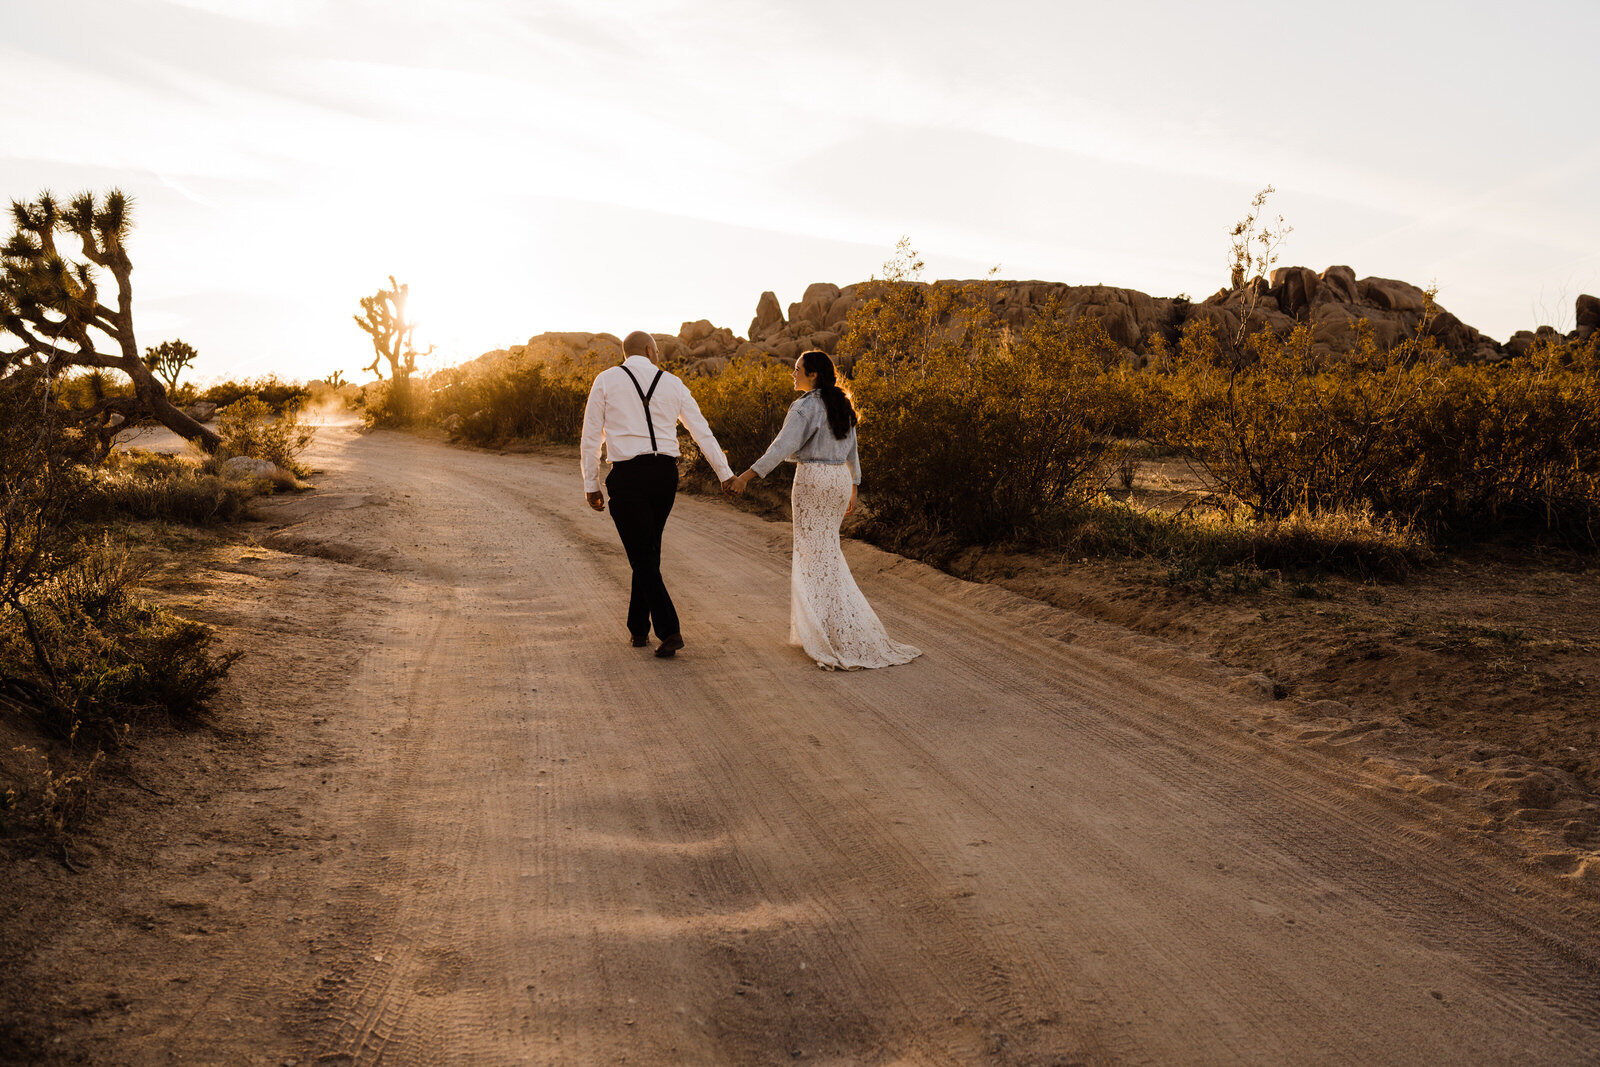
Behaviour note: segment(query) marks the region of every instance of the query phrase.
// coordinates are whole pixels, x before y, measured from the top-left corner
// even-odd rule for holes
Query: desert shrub
[[[1584,344],[1556,343],[1496,366],[1456,366],[1440,371],[1402,432],[1397,452],[1412,458],[1403,481],[1379,486],[1373,503],[1390,511],[1412,513],[1431,528],[1447,536],[1483,536],[1526,531],[1590,548],[1600,545],[1600,351],[1600,338]]]
[[[915,368],[866,361],[854,386],[862,416],[859,435],[875,523],[960,545],[1005,539],[1031,539],[1074,503],[1093,493],[1122,445],[1107,432],[1107,415],[1118,387],[1118,350],[1093,319],[1068,319],[1058,307],[1045,310],[1028,330],[1010,339],[990,334],[924,350]]]
[[[0,630],[0,664],[42,685],[33,707],[45,731],[56,738],[100,746],[119,744],[133,725],[152,721],[187,722],[196,719],[216,693],[237,654],[215,655],[212,629],[141,601],[135,590],[149,569],[107,535],[83,545],[54,575],[31,591],[26,603],[41,649],[25,644],[17,618],[8,616]]]
[[[836,355],[845,366],[868,365],[883,374],[918,371],[931,361],[944,360],[985,348],[1001,333],[981,284],[955,281],[922,282],[920,277],[924,264],[905,237],[898,242],[894,256],[884,264],[882,277],[875,277],[859,287],[860,302],[846,319]]]
[[[182,457],[162,453],[133,450],[112,452],[100,464],[81,470],[71,495],[71,512],[79,521],[102,522],[123,518],[169,521],[195,525],[208,525],[232,521],[245,515],[249,500],[259,493],[259,483],[223,473],[215,462],[199,464]]]
[[[401,380],[380,380],[364,388],[359,397],[361,415],[365,424],[372,428],[406,428],[425,421],[424,395],[419,381],[409,377]]]
[[[309,474],[309,470],[296,459],[314,440],[314,430],[303,422],[296,410],[286,410],[279,414],[258,396],[248,396],[220,410],[217,419],[217,430],[223,441],[218,451],[219,457],[249,456],[269,461],[283,469],[299,475]]]
[[[1296,511],[1283,518],[1256,520],[1245,510],[1213,510],[1175,513],[1141,508],[1102,496],[1087,500],[1062,514],[1053,528],[1044,532],[1045,543],[1062,549],[1067,556],[1107,556],[1152,559],[1180,571],[1216,574],[1220,568],[1243,565],[1265,571],[1327,571],[1380,579],[1399,579],[1430,563],[1435,556],[1428,537],[1413,526],[1375,515],[1369,510],[1324,512]]]
[[[456,368],[434,376],[426,410],[428,420],[460,438],[482,445],[517,439],[527,439],[566,443],[576,442],[581,435],[584,409],[593,375],[585,376],[577,367],[554,367],[534,361],[511,359],[488,368]]]
[[[1491,366],[1448,366],[1424,339],[1379,352],[1366,336],[1356,354],[1333,356],[1316,353],[1304,325],[1282,340],[1265,331],[1248,339],[1246,359],[1230,359],[1204,331],[1186,331],[1167,387],[1173,399],[1163,410],[1161,434],[1168,445],[1188,455],[1206,471],[1216,488],[1247,505],[1256,520],[1283,519],[1297,512],[1331,513],[1370,510],[1437,536],[1490,536],[1527,531],[1593,547],[1600,539],[1600,383],[1594,343],[1549,345],[1526,357]]]
[[[214,384],[199,392],[197,399],[215,404],[220,410],[248,397],[258,398],[275,415],[292,413],[303,407],[310,398],[311,390],[304,383],[283,381],[274,374],[252,380],[229,380]]]
[[[103,747],[121,743],[138,721],[186,721],[200,714],[232,664],[233,656],[214,654],[212,630],[141,602],[134,590],[147,568],[105,535],[85,538],[84,519],[107,516],[103,479],[153,482],[168,478],[173,458],[111,456],[95,466],[100,453],[72,421],[71,413],[36,369],[22,368],[0,378],[0,714],[30,716],[61,745],[37,751],[38,769],[14,778],[15,785],[0,791],[0,806],[56,837],[67,832],[89,812],[94,771]]]
[[[0,378],[0,604],[10,608],[27,629],[32,629],[25,598],[39,583],[49,580],[61,552],[73,539],[68,527],[67,502],[78,461],[88,453],[85,440],[52,401],[51,385],[36,368],[24,368]]]
[[[1373,489],[1399,476],[1401,429],[1414,416],[1428,387],[1433,362],[1409,362],[1370,351],[1365,358],[1319,355],[1313,348],[1310,327],[1301,325],[1286,339],[1264,330],[1247,338],[1245,360],[1221,356],[1213,336],[1206,330],[1186,331],[1180,345],[1176,386],[1179,402],[1168,409],[1170,420],[1165,429],[1169,442],[1196,460],[1209,475],[1214,487],[1247,505],[1256,519],[1285,517],[1297,509],[1326,511],[1374,503]]]
[[[780,430],[789,407],[796,397],[790,368],[784,364],[761,358],[734,360],[719,375],[690,379],[688,385],[735,471],[743,470],[763,454]],[[792,468],[782,464],[774,474],[774,479],[792,478]],[[685,443],[685,455],[694,458],[699,452],[691,440]]]

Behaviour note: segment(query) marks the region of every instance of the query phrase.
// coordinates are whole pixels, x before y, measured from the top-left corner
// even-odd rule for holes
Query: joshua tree
[[[184,370],[192,365],[198,354],[194,348],[179,338],[145,350],[144,362],[146,366],[164,382],[168,390],[176,390],[178,379]]]
[[[220,444],[220,437],[175,407],[167,397],[166,389],[140,356],[134,332],[130,258],[125,247],[132,227],[130,199],[115,189],[100,201],[90,192],[75,197],[64,209],[47,191],[32,202],[12,202],[15,232],[0,251],[0,334],[17,339],[23,346],[13,351],[0,350],[0,376],[23,367],[40,368],[51,382],[72,366],[120,371],[131,380],[135,396],[102,398],[82,418],[98,420],[103,446],[118,427],[149,416],[211,452]],[[76,261],[56,249],[58,233],[78,240],[84,261]],[[100,272],[110,273],[116,287],[114,308],[101,301]]]
[[[409,287],[390,276],[388,289],[381,289],[371,296],[360,299],[363,315],[353,316],[355,322],[370,338],[375,354],[374,362],[365,368],[382,379],[384,361],[388,362],[392,378],[391,392],[386,406],[391,417],[403,422],[409,419],[411,378],[416,369],[417,352],[412,339],[416,324],[409,320],[406,309]],[[434,350],[431,345],[422,355],[426,356]]]

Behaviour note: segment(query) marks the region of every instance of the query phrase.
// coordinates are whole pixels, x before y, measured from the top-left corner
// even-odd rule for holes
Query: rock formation
[[[1071,319],[1089,317],[1100,323],[1131,366],[1144,367],[1157,347],[1172,348],[1188,322],[1209,321],[1222,336],[1236,336],[1243,320],[1249,333],[1267,327],[1282,335],[1302,323],[1311,326],[1314,352],[1341,354],[1357,349],[1363,320],[1380,349],[1393,345],[1425,328],[1449,357],[1462,362],[1490,362],[1523,353],[1544,339],[1586,340],[1600,328],[1600,299],[1586,294],[1577,298],[1575,331],[1563,336],[1549,326],[1517,333],[1502,346],[1436,304],[1430,319],[1427,293],[1408,282],[1375,277],[1357,278],[1351,267],[1337,265],[1320,272],[1300,266],[1279,268],[1238,288],[1225,288],[1197,303],[1183,296],[1161,299],[1133,289],[1041,281],[902,282],[920,287],[963,286],[983,295],[995,320],[1015,330],[1025,328],[1043,308],[1055,300]],[[818,281],[784,311],[773,291],[762,292],[746,338],[704,319],[684,322],[677,335],[656,335],[662,364],[688,377],[719,374],[733,359],[760,358],[788,362],[812,347],[835,355],[851,314],[864,301],[866,282],[843,286]],[[529,338],[528,344],[485,354],[477,362],[515,357],[548,363],[615,363],[622,357],[620,340],[612,334],[548,333]]]

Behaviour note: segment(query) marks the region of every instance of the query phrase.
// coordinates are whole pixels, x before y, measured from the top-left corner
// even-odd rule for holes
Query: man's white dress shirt
[[[613,464],[652,452],[674,457],[680,456],[676,426],[681,421],[707,459],[720,482],[734,476],[726,458],[687,386],[678,377],[665,371],[650,398],[649,408],[657,439],[653,450],[642,398],[622,367],[632,372],[640,390],[648,392],[659,368],[647,356],[628,356],[620,367],[610,367],[596,376],[586,405],[580,449],[585,492],[599,492],[599,468],[602,442],[608,460]]]

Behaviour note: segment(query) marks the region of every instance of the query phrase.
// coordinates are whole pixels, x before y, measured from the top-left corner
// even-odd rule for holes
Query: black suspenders
[[[637,378],[626,366],[619,365],[628,376],[643,403],[650,437],[652,453],[659,452],[657,440],[649,407],[650,400],[664,372],[658,369],[648,391],[642,389]]]

